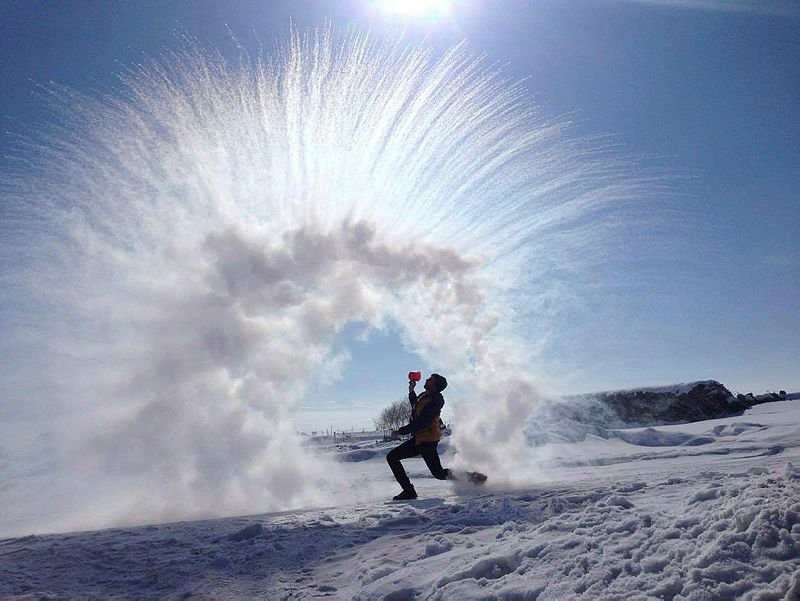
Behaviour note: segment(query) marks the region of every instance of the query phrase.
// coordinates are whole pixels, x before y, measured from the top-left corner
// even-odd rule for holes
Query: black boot
[[[412,484],[409,488],[402,489],[404,490],[401,493],[393,497],[393,500],[412,500],[417,498],[417,494]]]

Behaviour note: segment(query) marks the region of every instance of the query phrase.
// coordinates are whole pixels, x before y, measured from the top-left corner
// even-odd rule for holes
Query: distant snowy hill
[[[537,445],[563,440],[574,441],[582,440],[588,433],[606,438],[610,429],[696,422],[739,415],[749,408],[761,403],[787,399],[787,394],[743,395],[734,396],[723,384],[713,380],[707,380],[667,386],[598,393],[547,400],[541,403],[526,430],[527,438],[530,444]]]

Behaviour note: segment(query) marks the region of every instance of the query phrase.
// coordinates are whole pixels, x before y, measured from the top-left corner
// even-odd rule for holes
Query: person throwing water
[[[415,387],[419,376],[419,372],[411,372],[409,376],[408,398],[412,409],[411,421],[406,425],[391,432],[391,437],[395,439],[402,435],[412,434],[411,438],[394,449],[387,454],[387,461],[397,481],[402,488],[402,492],[392,498],[396,500],[409,500],[417,498],[417,494],[400,460],[418,456],[422,457],[433,476],[440,480],[457,479],[453,471],[442,467],[437,448],[441,436],[440,417],[444,402],[442,392],[448,385],[446,378],[434,372],[424,383],[424,392],[417,397]],[[476,472],[467,472],[467,478],[474,483],[483,483],[487,476]]]

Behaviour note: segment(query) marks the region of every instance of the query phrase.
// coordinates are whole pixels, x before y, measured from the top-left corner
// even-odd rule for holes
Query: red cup
[[[416,382],[420,381],[421,377],[421,372],[417,371],[410,371],[408,375],[409,381],[412,381]]]

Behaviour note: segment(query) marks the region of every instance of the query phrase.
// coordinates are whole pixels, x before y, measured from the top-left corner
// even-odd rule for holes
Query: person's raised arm
[[[409,380],[409,386],[408,390],[409,390],[408,396],[409,402],[411,405],[412,409],[415,408],[417,401],[417,395],[415,391],[416,381],[412,380]]]

